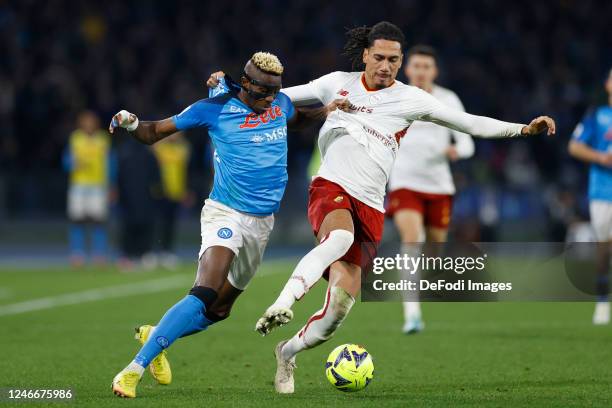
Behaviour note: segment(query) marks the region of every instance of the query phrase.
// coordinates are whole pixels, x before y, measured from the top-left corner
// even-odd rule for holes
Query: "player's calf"
[[[295,301],[300,299],[323,275],[326,269],[334,262],[347,253],[353,244],[354,240],[354,236],[353,232],[342,229],[335,229],[330,232],[322,239],[320,243],[301,259],[278,298],[272,306],[289,309]]]
[[[303,350],[312,348],[330,339],[349,313],[355,302],[354,297],[349,294],[346,290],[338,286],[332,286],[328,290],[324,307],[312,316],[298,333],[283,346],[282,353],[283,357],[288,360],[292,358],[299,352]]]
[[[328,234],[321,241],[319,245],[314,248],[305,256],[301,259],[276,301],[266,311],[256,324],[256,330],[264,336],[276,328],[286,324],[294,317],[291,308],[295,301],[300,299],[322,276],[325,270],[335,261],[347,253],[354,241],[354,236],[352,232],[342,229],[335,229]]]

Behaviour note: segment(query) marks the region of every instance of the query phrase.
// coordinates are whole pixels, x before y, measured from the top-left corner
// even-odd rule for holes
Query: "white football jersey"
[[[424,90],[395,81],[390,87],[379,90],[371,90],[367,88],[362,72],[334,72],[304,85],[282,89],[297,106],[320,102],[326,105],[337,99],[347,98],[351,104],[349,112],[337,110],[329,114],[319,133],[319,146],[322,157],[322,163],[317,175],[340,185],[350,194],[367,205],[384,212],[384,198],[387,184],[402,139],[414,120],[431,121],[467,133],[484,137],[508,137],[520,135],[523,125],[504,122],[489,118],[472,115],[447,107]]]
[[[389,190],[391,191],[403,188],[426,193],[445,194],[455,194],[455,188],[446,151],[451,145],[451,135],[455,141],[454,146],[460,159],[471,157],[474,151],[474,143],[470,135],[446,128],[430,122],[414,121],[401,142],[395,162],[389,180]],[[444,104],[451,108],[464,111],[463,105],[455,93],[435,84],[431,91],[431,95]]]

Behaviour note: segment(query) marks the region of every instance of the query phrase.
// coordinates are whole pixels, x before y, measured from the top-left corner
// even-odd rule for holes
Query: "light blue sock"
[[[107,233],[106,229],[104,225],[97,224],[93,226],[92,237],[92,247],[94,256],[103,257],[107,256]]]
[[[85,229],[83,225],[74,223],[69,226],[69,240],[70,256],[85,256]]]
[[[155,357],[165,349],[169,347],[176,339],[204,330],[213,322],[205,317],[205,305],[200,299],[192,295],[188,295],[169,309],[162,318],[150,336],[137,354],[133,361],[141,366],[146,368]]]

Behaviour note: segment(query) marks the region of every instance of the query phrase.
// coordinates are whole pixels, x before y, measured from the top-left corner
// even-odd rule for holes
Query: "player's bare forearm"
[[[589,163],[593,163],[608,167],[612,166],[612,155],[602,152],[596,150],[583,143],[578,141],[573,140],[569,142],[568,150],[569,154],[573,157],[579,160]]]
[[[164,138],[178,131],[173,119],[169,118],[158,121],[139,121],[136,115],[125,110],[123,110],[114,115],[109,126],[109,132],[112,134],[116,128],[125,128],[135,138],[144,144],[151,145]]]
[[[311,125],[324,121],[330,113],[337,109],[348,110],[349,102],[345,99],[338,99],[325,106],[314,108],[300,107],[296,107],[295,115],[287,122],[288,127],[293,130],[298,130],[303,129]]]
[[[136,129],[130,133],[132,136],[144,144],[151,145],[176,132],[177,130],[172,119],[168,118],[160,121],[141,121]]]

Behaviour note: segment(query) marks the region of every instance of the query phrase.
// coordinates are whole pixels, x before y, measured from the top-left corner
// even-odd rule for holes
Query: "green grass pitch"
[[[100,407],[185,407],[250,406],[271,408],[276,406],[425,407],[503,407],[510,406],[557,407],[612,406],[612,327],[593,327],[590,322],[592,303],[520,303],[424,304],[426,331],[413,337],[401,334],[401,306],[397,303],[357,303],[337,335],[325,344],[298,356],[295,395],[275,395],[272,382],[275,366],[272,351],[277,342],[294,334],[311,314],[322,305],[325,286],[322,281],[295,308],[295,321],[264,339],[253,331],[256,320],[277,294],[295,262],[276,261],[265,263],[247,291],[238,301],[231,318],[202,333],[177,341],[168,351],[173,370],[173,383],[168,386],[157,386],[147,372],[138,389],[136,400],[122,400],[111,394],[110,383],[114,375],[130,361],[139,347],[133,337],[133,326],[145,323],[156,323],[166,309],[186,293],[193,280],[193,266],[184,266],[177,272],[120,273],[112,269],[0,271],[0,388],[73,388],[76,398],[67,405],[51,404],[57,406]],[[365,391],[352,394],[339,393],[328,384],[324,374],[324,363],[327,355],[335,346],[347,342],[363,344],[374,357],[375,379]],[[11,315],[1,314],[7,305],[34,299],[159,279],[174,276],[181,283],[160,292],[114,297]],[[45,406],[39,402],[18,406]],[[0,400],[0,408],[11,404]]]

